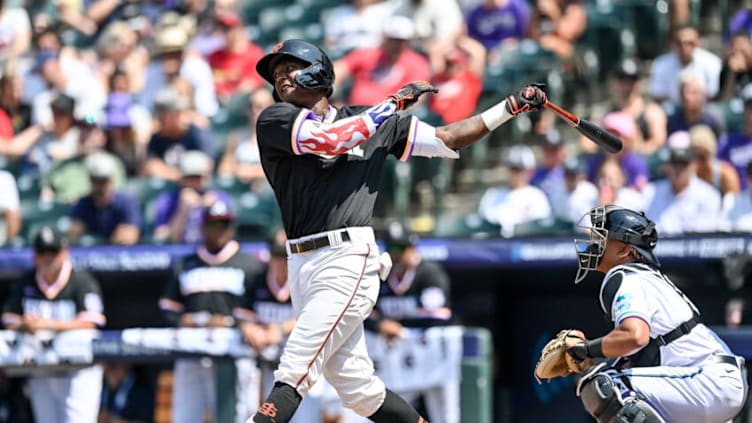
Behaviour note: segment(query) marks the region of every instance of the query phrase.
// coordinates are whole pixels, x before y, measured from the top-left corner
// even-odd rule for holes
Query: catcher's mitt
[[[592,364],[591,360],[587,360],[577,363],[566,351],[568,347],[587,341],[584,335],[580,330],[570,329],[568,330],[562,330],[552,339],[545,345],[541,352],[541,355],[535,367],[534,374],[539,383],[544,379],[550,379],[556,377],[565,376],[571,373],[578,373],[587,368]]]

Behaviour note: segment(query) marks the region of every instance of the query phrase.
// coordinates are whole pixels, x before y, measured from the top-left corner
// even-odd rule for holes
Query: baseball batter
[[[655,224],[642,213],[615,206],[599,206],[590,211],[589,239],[576,241],[579,268],[575,279],[578,284],[591,269],[605,273],[600,292],[600,304],[615,328],[604,336],[574,345],[566,351],[578,362],[591,358],[619,358],[610,368],[603,364],[594,367],[578,382],[577,393],[588,412],[599,422],[632,422],[713,423],[730,422],[742,409],[747,393],[746,371],[743,358],[732,354],[724,342],[701,321],[699,310],[672,282],[660,269],[660,264],[653,251],[658,239]]]
[[[275,193],[287,235],[289,286],[297,322],[288,339],[275,376],[274,387],[253,418],[254,422],[288,422],[306,393],[322,374],[335,388],[346,407],[378,423],[414,423],[425,421],[407,402],[386,388],[381,380],[376,377],[364,343],[363,323],[375,304],[380,286],[379,272],[388,273],[389,263],[381,259],[370,223],[384,160],[390,154],[407,161],[411,156],[458,158],[458,150],[471,144],[518,113],[540,109],[547,96],[538,86],[528,86],[483,113],[447,126],[434,128],[411,116],[397,113],[415,104],[424,93],[437,91],[426,82],[409,83],[379,104],[369,107],[333,107],[328,101],[335,75],[331,61],[320,48],[303,40],[287,40],[280,43],[257,63],[258,73],[274,87],[274,95],[278,102],[263,111],[257,123],[258,142],[264,171]]]

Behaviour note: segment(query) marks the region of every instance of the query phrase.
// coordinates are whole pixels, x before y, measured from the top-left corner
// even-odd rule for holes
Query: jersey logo
[[[264,402],[260,407],[258,411],[259,414],[269,417],[276,417],[277,411],[277,409],[274,403],[268,402]]]

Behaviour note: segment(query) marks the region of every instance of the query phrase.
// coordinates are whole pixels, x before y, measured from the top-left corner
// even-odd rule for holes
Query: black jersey
[[[408,140],[416,119],[409,116],[393,116],[387,119],[368,140],[344,154],[332,157],[322,157],[312,154],[295,155],[293,145],[296,141],[298,128],[312,112],[288,103],[277,103],[267,108],[261,113],[257,125],[258,142],[263,169],[273,189],[280,208],[286,233],[292,239],[316,233],[347,227],[370,226],[372,213],[378,191],[383,165],[388,153],[398,157],[407,158]],[[367,107],[346,107],[337,109],[333,108],[325,122],[331,122],[359,114]]]
[[[94,277],[89,272],[73,270],[70,264],[66,264],[61,272],[60,278],[55,283],[47,283],[37,276],[35,269],[25,273],[12,286],[8,300],[4,306],[3,320],[6,324],[24,315],[64,321],[79,319],[85,320],[93,323],[100,327],[104,326],[106,322],[103,310],[103,305],[100,286]]]
[[[263,324],[280,324],[294,317],[294,313],[290,297],[289,285],[281,286],[273,279],[270,280],[268,270],[255,277],[245,301],[244,307],[254,312],[255,314],[256,323]]]
[[[198,252],[183,258],[176,267],[174,276],[165,288],[165,293],[160,301],[160,306],[163,310],[178,313],[185,313],[206,312],[219,315],[232,316],[233,309],[240,305],[254,277],[261,270],[258,261],[251,256],[238,250],[230,258],[219,263],[211,263],[203,258]]]
[[[405,326],[420,326],[443,325],[448,324],[452,316],[446,312],[450,305],[450,281],[447,273],[436,263],[422,260],[417,267],[406,272],[402,279],[398,279],[393,271],[382,285],[377,303],[375,307],[382,318],[398,321]]]

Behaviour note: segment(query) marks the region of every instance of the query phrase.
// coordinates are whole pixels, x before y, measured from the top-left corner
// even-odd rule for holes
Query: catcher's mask
[[[257,72],[270,84],[275,85],[272,72],[278,58],[285,56],[297,59],[307,63],[308,67],[304,68],[295,75],[295,82],[300,86],[307,89],[329,88],[327,96],[331,95],[335,76],[332,62],[322,49],[306,41],[297,39],[290,39],[277,44],[270,53],[261,58],[256,65]],[[275,100],[280,101],[275,89],[274,94]]]
[[[578,269],[575,279],[575,284],[581,282],[590,270],[596,270],[602,257],[608,238],[623,242],[631,246],[640,256],[643,262],[659,268],[661,266],[653,251],[658,239],[654,222],[647,218],[643,212],[639,212],[613,205],[595,207],[579,221],[577,227],[590,234],[588,239],[578,238],[574,239],[578,262]],[[589,226],[587,220],[591,221]]]

